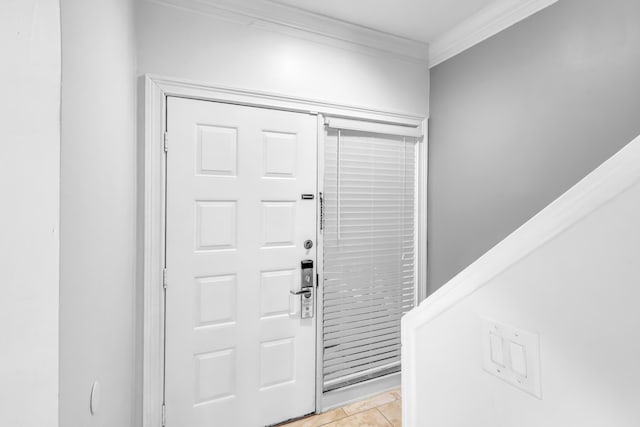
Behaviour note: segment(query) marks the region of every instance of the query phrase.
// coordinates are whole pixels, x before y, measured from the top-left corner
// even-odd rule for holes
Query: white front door
[[[169,97],[167,103],[168,150],[167,154],[166,263],[167,272],[166,313],[165,398],[167,427],[252,427],[269,425],[313,412],[315,408],[315,316],[301,319],[301,301],[309,301],[304,296],[290,294],[301,288],[301,261],[315,261],[315,247],[306,250],[303,243],[309,239],[315,244],[316,199],[302,198],[302,194],[316,195],[316,117],[305,114],[188,99]]]

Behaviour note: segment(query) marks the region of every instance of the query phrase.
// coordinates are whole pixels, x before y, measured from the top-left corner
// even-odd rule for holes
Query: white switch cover
[[[483,366],[485,371],[542,400],[539,340],[539,335],[491,320],[483,319],[482,328],[483,351],[484,355]]]

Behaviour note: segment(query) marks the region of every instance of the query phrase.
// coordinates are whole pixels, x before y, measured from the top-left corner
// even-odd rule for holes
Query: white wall
[[[0,80],[5,83],[0,103],[0,119],[2,134],[0,162],[0,222],[2,229],[0,241],[0,270],[2,274],[0,305],[0,425],[16,427],[44,427],[57,426],[58,410],[58,276],[59,242],[60,66],[59,5],[57,0],[0,1]]]
[[[637,266],[640,254],[640,186],[637,165],[640,160],[640,138],[633,143],[633,157],[616,157],[616,168],[607,169],[589,182],[604,189],[621,177],[634,184],[548,242],[486,282],[478,280],[486,266],[482,258],[441,289],[412,314],[425,314],[440,303],[466,287],[460,302],[449,309],[439,308],[440,315],[416,329],[415,372],[411,373],[416,385],[417,426],[476,427],[562,427],[566,426],[599,427],[603,426],[632,427],[640,425],[640,364],[640,317],[638,309],[640,298],[640,271]],[[487,318],[540,334],[542,400],[535,399],[482,370],[481,318]],[[578,204],[585,200],[606,200],[607,193],[603,191],[592,197],[589,185],[577,191],[569,190]],[[507,239],[515,243],[521,233],[534,240],[538,238],[535,228],[525,226]],[[551,229],[561,227],[569,218],[565,211],[559,210],[552,215]],[[490,252],[485,260],[501,261]]]
[[[375,54],[355,47],[341,48],[254,27],[207,14],[170,6],[147,0],[137,2],[136,27],[137,35],[138,75],[152,74],[207,83],[213,85],[259,91],[394,112],[400,112],[428,116],[429,73],[427,64],[386,54]],[[138,126],[141,130],[143,122],[139,120]]]
[[[135,76],[150,73],[236,87],[394,111],[427,114],[428,70],[425,64],[358,53],[294,38],[143,0],[62,0],[63,82],[62,101],[60,343],[60,421],[65,427],[86,426],[133,426],[139,424],[140,374],[141,311],[140,281],[136,279],[136,236],[140,234],[141,223],[136,224],[141,198],[137,191],[141,174],[136,137],[136,93],[141,87]],[[102,387],[100,411],[92,417],[87,406],[92,381],[99,381]]]
[[[270,92],[392,111],[426,115],[428,108],[428,65],[393,57],[365,54],[313,42],[220,19],[213,16],[142,0],[137,13],[138,49],[138,74],[149,73],[198,81],[219,85]]]
[[[134,426],[135,391],[135,337],[136,285],[135,275],[136,257],[136,100],[134,21],[133,0],[62,0],[62,66],[63,78],[62,101],[60,318],[60,425],[66,427],[112,426],[123,427]],[[96,416],[91,416],[89,410],[89,394],[93,380],[101,383],[101,404]]]

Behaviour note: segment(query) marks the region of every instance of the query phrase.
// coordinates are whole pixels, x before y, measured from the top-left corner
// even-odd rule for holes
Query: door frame
[[[323,148],[324,127],[323,116],[329,116],[416,127],[426,136],[427,117],[403,113],[392,112],[264,92],[224,87],[181,79],[145,74],[144,79],[144,95],[143,160],[143,169],[140,174],[139,187],[144,204],[144,209],[140,219],[143,223],[141,241],[142,304],[142,375],[141,382],[143,427],[161,427],[164,420],[164,289],[165,235],[166,146],[172,143],[165,140],[166,118],[166,98],[172,96],[290,111],[318,115],[318,156]],[[427,234],[426,224],[427,154],[427,140],[425,136],[420,144],[418,200],[418,275],[417,302],[422,301],[427,295],[426,266]],[[322,409],[322,388],[316,384],[316,410]],[[316,383],[320,382],[317,377],[321,364],[316,360]],[[317,265],[321,265],[321,247],[317,247],[319,255]],[[316,323],[321,325],[321,317],[317,316]],[[321,344],[321,336],[317,336],[317,342]],[[318,192],[322,187],[318,181]],[[315,298],[319,305],[321,299]]]

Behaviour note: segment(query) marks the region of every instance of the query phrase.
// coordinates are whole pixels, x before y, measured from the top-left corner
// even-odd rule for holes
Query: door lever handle
[[[301,281],[300,279],[301,287],[299,291],[289,291],[295,296],[300,296],[301,312],[300,319],[307,319],[313,317],[314,305],[314,296],[315,292],[313,280],[313,260],[307,259],[301,261]]]

